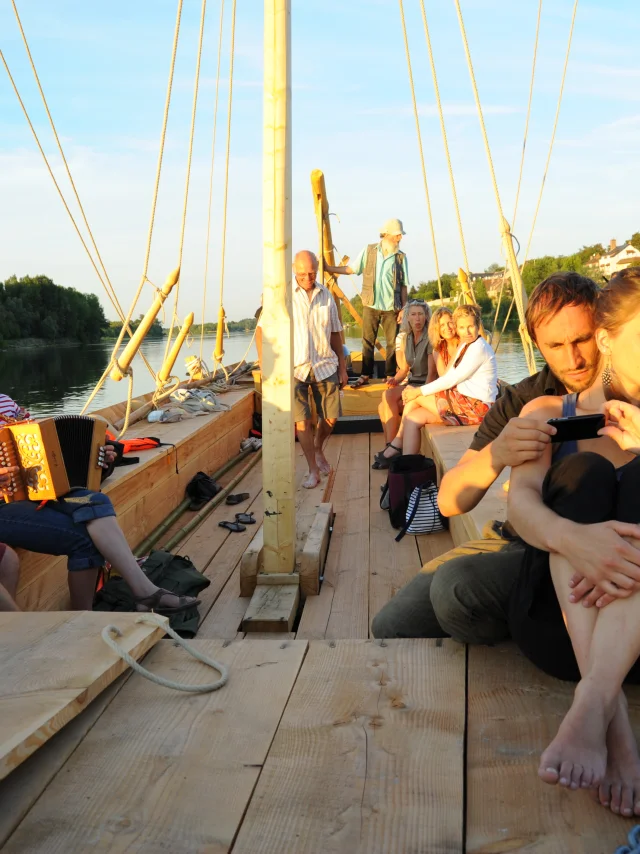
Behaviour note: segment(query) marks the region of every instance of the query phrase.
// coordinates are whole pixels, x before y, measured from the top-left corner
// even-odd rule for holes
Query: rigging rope
[[[178,268],[182,265],[184,242],[188,206],[188,202],[193,146],[194,142],[198,95],[203,39],[206,14],[206,8],[207,0],[202,0],[201,15],[198,43],[197,61],[194,82],[194,87],[189,141],[182,217],[180,235],[178,258]],[[164,354],[164,361],[166,361],[172,342],[173,330],[177,316],[180,282],[179,278],[175,287],[174,306]]]
[[[104,279],[97,267],[63,195],[61,190],[53,174],[33,126],[5,61],[5,66],[21,106],[59,194],[100,281],[118,316],[124,322],[125,315],[110,279],[89,223],[78,192],[44,93],[17,7],[15,0],[12,0],[13,9],[35,80],[59,151],[85,225],[103,273]],[[143,354],[141,354],[144,362],[151,374],[155,378],[155,373]],[[133,333],[129,325],[126,330],[131,337]]]
[[[468,67],[486,153],[500,221],[501,232],[505,241],[511,240],[511,234],[507,231],[508,225],[504,217],[498,186],[480,100],[479,92],[475,78],[471,56],[459,0],[454,0],[465,52]],[[511,271],[514,295],[520,320],[520,333],[528,369],[531,374],[535,373],[535,359],[533,346],[524,324],[524,315],[525,309],[523,292],[513,281],[515,270]]]
[[[531,78],[530,83],[528,103],[523,142],[520,165],[514,207],[514,211],[511,226],[514,231],[517,214],[525,157],[525,153],[529,126],[532,103],[539,37],[541,18],[542,4],[543,0],[539,0],[536,32],[534,46]]]
[[[438,257],[432,211],[424,156],[421,132],[412,71],[409,46],[403,4],[403,0],[399,0],[400,15],[403,34],[408,71],[417,135],[419,152],[424,186],[435,266],[438,284],[439,295],[441,304],[444,304],[441,278]]]
[[[202,304],[202,324],[199,356],[201,364],[203,364],[204,331],[209,259],[209,250],[211,226],[211,215],[213,190],[214,165],[217,128],[217,121],[219,97],[219,91],[224,14],[225,0],[221,0],[219,32],[217,56],[217,66],[214,108],[209,187],[208,208],[205,257],[203,299]]]
[[[235,45],[236,0],[233,0],[231,18],[230,55],[229,87],[227,121],[227,131],[224,188],[221,257],[220,290],[218,326],[217,333],[221,343],[224,329],[220,330],[220,323],[223,316],[223,301],[225,266],[227,218],[229,171],[233,86],[233,80]],[[214,373],[217,364],[221,364],[221,359],[224,354],[223,348],[216,341],[216,352],[214,356]]]
[[[124,335],[125,325],[129,325],[130,321],[143,288],[148,279],[148,271],[153,233],[165,144],[169,110],[171,99],[176,57],[180,28],[183,0],[178,0],[176,20],[167,88],[160,139],[160,143],[152,201],[151,211],[144,258],[143,270],[137,290],[127,316],[112,352],[111,360],[83,408],[81,414],[85,413],[100,390],[116,360]],[[125,432],[121,431],[118,438]]]
[[[575,0],[573,10],[563,71],[550,144],[546,161],[540,190],[535,210],[524,258],[522,265],[523,270],[528,259],[529,253],[543,194],[549,167],[557,129],[564,89],[570,54],[573,34],[579,0]]]
[[[434,58],[427,19],[424,0],[420,0],[423,23],[431,70],[443,141],[457,221],[465,270],[467,274],[472,295],[475,301],[466,247],[453,170],[446,130],[443,110],[440,95]]]

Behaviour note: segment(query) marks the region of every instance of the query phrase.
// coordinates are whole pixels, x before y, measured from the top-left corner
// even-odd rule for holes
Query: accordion
[[[95,491],[100,489],[107,425],[105,421],[86,416],[63,415],[32,422],[10,424],[0,427],[0,467],[16,466],[20,470],[12,474],[11,484],[0,493],[6,502],[29,499],[38,501],[55,499],[66,494],[74,487],[82,487]]]

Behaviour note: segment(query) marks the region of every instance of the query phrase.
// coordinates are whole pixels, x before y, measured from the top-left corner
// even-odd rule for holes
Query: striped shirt
[[[343,328],[338,313],[334,299],[327,288],[316,282],[310,300],[306,291],[294,281],[292,297],[294,351],[293,355],[294,371],[294,378],[300,381],[307,380],[312,370],[316,381],[325,380],[338,370],[338,358],[331,346],[331,334],[341,332]],[[264,312],[258,322],[258,327],[263,328]]]
[[[4,394],[0,394],[0,422],[4,421],[7,417],[10,419],[22,419],[30,416],[24,409],[23,409],[10,397]]]

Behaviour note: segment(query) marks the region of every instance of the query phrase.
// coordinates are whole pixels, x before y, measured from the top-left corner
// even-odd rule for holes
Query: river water
[[[61,413],[73,414],[79,412],[108,364],[112,346],[110,342],[104,341],[90,345],[57,345],[12,347],[0,352],[0,393],[6,393],[24,406],[35,416],[41,417]],[[527,369],[518,332],[506,332],[501,342],[497,355],[500,378],[510,383],[527,376]],[[256,355],[251,334],[237,333],[225,339],[225,364],[237,363],[248,352],[248,359],[255,359]],[[108,379],[92,404],[91,410],[99,409],[125,399],[127,395],[127,380],[117,383]],[[139,356],[133,362],[135,396],[154,390],[154,382]],[[143,342],[142,350],[155,371],[162,365],[166,339]],[[200,342],[198,337],[189,349],[183,349],[176,365],[175,374],[185,376],[184,356],[199,354]],[[203,360],[211,367],[215,336],[204,336]],[[350,350],[360,351],[361,343],[359,338],[345,338]]]

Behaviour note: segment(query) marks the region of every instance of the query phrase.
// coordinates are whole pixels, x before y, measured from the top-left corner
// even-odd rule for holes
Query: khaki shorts
[[[294,419],[296,423],[311,419],[312,415],[310,401],[310,393],[313,394],[316,410],[319,418],[337,420],[341,415],[340,406],[339,383],[337,371],[326,379],[321,381],[316,381],[312,371],[307,380],[303,381],[296,380],[294,391]]]

